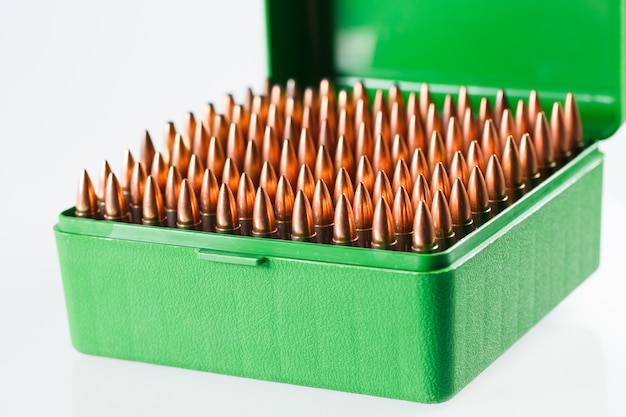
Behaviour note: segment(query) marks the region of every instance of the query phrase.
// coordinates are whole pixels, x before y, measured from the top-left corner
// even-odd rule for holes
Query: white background
[[[180,124],[186,110],[200,114],[204,103],[210,100],[221,106],[223,94],[233,92],[239,101],[247,85],[259,92],[266,72],[264,19],[261,1],[144,2],[25,1],[3,0],[0,4],[0,220],[0,416],[59,416],[280,415],[441,416],[622,416],[626,415],[626,275],[624,271],[626,227],[626,192],[624,170],[626,131],[602,145],[607,154],[604,185],[602,258],[600,269],[497,361],[452,400],[444,404],[426,405],[87,356],[77,353],[70,345],[60,274],[52,230],[58,213],[74,204],[76,184],[81,169],[86,168],[95,178],[101,161],[106,157],[117,171],[127,146],[136,154],[143,129],[147,128],[160,148],[164,122],[171,119]]]

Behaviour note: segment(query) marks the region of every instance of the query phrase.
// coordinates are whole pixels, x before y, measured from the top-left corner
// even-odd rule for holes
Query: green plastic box
[[[624,9],[621,1],[516,2],[411,1],[391,3],[349,0],[312,2],[266,1],[270,74],[277,83],[294,76],[305,84],[326,76],[345,84],[361,78],[370,87],[386,87],[397,81],[405,91],[418,89],[421,81],[428,81],[439,103],[443,95],[467,84],[471,96],[493,96],[498,87],[504,87],[510,99],[526,98],[530,89],[537,89],[546,105],[572,91],[577,98],[585,127],[586,149],[563,168],[493,220],[444,253],[425,255],[252,238],[109,222],[74,217],[72,207],[61,214],[55,230],[73,345],[84,353],[330,389],[423,402],[441,402],[453,396],[515,342],[598,267],[603,156],[592,139],[610,136],[624,119]]]

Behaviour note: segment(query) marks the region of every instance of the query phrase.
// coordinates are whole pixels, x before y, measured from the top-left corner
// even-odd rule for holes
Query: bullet
[[[444,101],[442,111],[442,130],[441,132],[443,137],[447,140],[448,134],[449,122],[451,118],[455,118],[457,117],[455,108],[453,100],[451,94],[445,94]]]
[[[372,126],[372,117],[370,112],[369,105],[365,104],[364,100],[360,99],[356,101],[355,108],[354,121],[355,131],[357,131],[363,122],[368,126]]]
[[[538,167],[537,158],[532,139],[529,134],[524,134],[520,142],[519,152],[523,178],[526,185],[526,192],[528,192],[541,182],[541,174]]]
[[[341,195],[345,195],[351,203],[353,201],[354,191],[352,182],[350,176],[344,168],[341,168],[338,172],[335,182],[334,187],[334,200],[335,204],[340,200]]]
[[[546,118],[545,113],[541,112],[537,115],[533,139],[538,165],[542,177],[546,178],[554,172],[556,168],[556,162],[554,157],[553,142]]]
[[[209,141],[209,145],[207,155],[207,161],[206,168],[210,169],[216,176],[218,182],[222,182],[222,175],[224,168],[225,161],[225,157],[223,149],[220,141],[216,136],[212,136]]]
[[[191,157],[187,174],[187,178],[192,189],[197,197],[200,195],[203,177],[205,169],[203,164],[199,158],[194,154]]]
[[[395,228],[395,236],[397,243],[396,250],[399,251],[406,252],[411,250],[413,227],[413,209],[411,200],[404,186],[401,186],[396,192],[393,202],[393,207],[392,211]]]
[[[263,188],[270,198],[271,199],[275,199],[277,184],[277,178],[274,170],[272,166],[269,161],[265,161],[262,167],[261,172],[259,179],[259,187]]]
[[[124,195],[127,205],[130,201],[130,184],[133,173],[133,170],[135,165],[135,161],[130,151],[131,150],[126,150],[123,155],[121,171],[119,179]]]
[[[245,151],[246,147],[246,143],[236,123],[231,123],[227,139],[226,154],[226,158],[231,158],[237,167],[239,171],[243,171],[243,164]]]
[[[105,205],[104,201],[105,201],[106,188],[109,175],[112,171],[108,162],[109,161],[104,160],[101,165],[99,175],[99,179],[97,193],[98,209],[101,214],[104,214]]]
[[[215,232],[222,234],[232,234],[239,235],[241,230],[238,220],[238,216],[236,202],[232,192],[226,183],[223,183],[220,188],[217,201],[215,221]]]
[[[425,127],[425,136],[428,138],[432,138],[433,134],[436,130],[440,135],[442,131],[442,123],[438,112],[434,103],[431,103],[429,106],[426,118]]]
[[[312,210],[308,199],[302,190],[297,192],[294,203],[292,218],[291,240],[295,241],[306,242],[314,241],[317,237],[314,230]]]
[[[212,135],[216,137],[220,142],[222,149],[226,148],[226,144],[228,133],[229,128],[226,120],[224,116],[220,114],[216,114],[214,118],[214,123],[211,131]]]
[[[531,90],[529,94],[528,105],[529,129],[535,133],[537,118],[538,116],[543,110],[536,90]]]
[[[450,163],[449,179],[452,184],[456,179],[460,179],[465,186],[467,184],[469,173],[468,167],[464,157],[460,150],[453,155],[451,165]]]
[[[369,193],[373,192],[375,179],[374,172],[372,167],[367,156],[363,155],[360,159],[357,168],[355,176],[355,183],[363,183]]]
[[[391,157],[393,166],[395,166],[399,160],[403,160],[404,162],[409,161],[408,147],[405,140],[403,136],[397,133],[393,138],[392,142],[391,151]]]
[[[467,108],[471,109],[469,97],[467,92],[467,88],[464,86],[460,86],[459,93],[457,99],[457,114],[460,119],[465,115]]]
[[[100,213],[98,209],[98,203],[94,188],[86,170],[83,170],[79,180],[75,210],[75,217],[93,218],[96,219],[100,218]]]
[[[429,166],[427,162],[425,154],[421,148],[417,148],[414,152],[411,161],[410,170],[412,178],[416,178],[418,175],[423,174],[425,178],[430,178],[430,171]]]
[[[224,98],[223,105],[223,113],[225,118],[228,122],[232,121],[232,116],[233,110],[235,106],[235,102],[233,97],[231,94],[227,94]]]
[[[371,243],[373,208],[372,200],[365,184],[359,183],[355,191],[353,208],[355,228],[357,236],[357,245],[360,247],[366,248],[370,247]]]
[[[300,96],[300,88],[296,80],[292,78],[291,78],[287,80],[285,91],[286,89],[286,95],[288,98],[292,97],[299,98]]]
[[[397,135],[404,137],[407,133],[406,126],[406,122],[404,112],[399,102],[395,101],[391,105],[389,120],[389,132],[391,139]]]
[[[492,210],[492,216],[495,216],[505,209],[509,203],[506,191],[506,186],[503,172],[499,160],[495,155],[491,155],[488,161],[485,173],[485,180],[487,187],[489,198],[489,203]]]
[[[255,190],[254,185],[250,177],[244,172],[241,176],[237,192],[236,203],[237,207],[238,219],[241,228],[240,232],[242,236],[250,236],[252,225],[253,210],[255,199]]]
[[[274,170],[279,169],[281,148],[275,132],[273,128],[268,125],[265,129],[262,150],[262,157],[263,161],[268,161],[271,165]]]
[[[294,194],[290,183],[285,176],[281,176],[278,182],[275,200],[274,209],[276,223],[279,239],[289,240],[291,236],[292,222],[292,214],[294,203]]]
[[[470,171],[475,165],[482,171],[484,171],[485,164],[484,155],[478,141],[472,141],[469,146],[467,154],[467,164]]]
[[[373,154],[372,164],[374,172],[385,171],[390,173],[393,167],[391,156],[387,145],[382,135],[378,134],[376,137]]]
[[[185,173],[188,171],[190,156],[191,158],[191,153],[185,144],[181,135],[177,134],[175,139],[173,148],[170,155],[170,166],[175,166],[180,172]]]
[[[474,141],[478,141],[479,137],[479,128],[471,108],[467,107],[464,114],[463,119],[463,125],[462,127],[464,143],[464,150],[470,149],[469,148],[470,143]]]
[[[366,123],[362,121],[358,128],[355,147],[355,160],[360,160],[362,156],[367,156],[367,158],[371,160],[373,156],[374,148],[374,142]]]
[[[504,111],[510,109],[507,97],[503,89],[499,89],[496,94],[494,110],[494,121],[496,126],[501,128],[502,120],[504,115]],[[507,134],[505,137],[512,134],[507,132]]]
[[[304,89],[303,98],[303,106],[304,108],[308,107],[316,111],[318,110],[319,106],[319,104],[314,90],[312,87],[308,87]]]
[[[500,148],[503,149],[506,141],[509,136],[512,136],[515,141],[515,124],[511,113],[508,108],[503,111],[501,118],[499,134],[500,142]]]
[[[304,127],[301,131],[300,138],[298,144],[298,161],[300,165],[305,164],[311,169],[313,169],[315,165],[316,153],[316,147],[309,129]]]
[[[298,139],[297,126],[295,125],[295,121],[290,117],[286,117],[285,120],[285,125],[282,137],[283,141],[287,139],[295,141]]]
[[[481,140],[480,145],[481,149],[483,152],[484,157],[488,159],[491,155],[495,155],[499,157],[501,155],[500,146],[500,141],[496,130],[495,125],[491,119],[487,119],[485,123]]]
[[[132,176],[130,182],[130,194],[129,192],[130,200],[129,205],[132,223],[141,224],[143,199],[147,174],[143,166],[140,162],[136,162],[134,166]]]
[[[168,167],[161,153],[156,151],[151,167],[150,176],[152,176],[154,180],[159,187],[162,195],[164,193],[167,179],[168,171]]]
[[[148,176],[146,180],[142,204],[142,213],[141,222],[143,225],[160,226],[167,226],[167,221],[165,211],[163,204],[163,200],[161,192],[156,180],[152,176]]]
[[[274,104],[278,110],[282,113],[284,109],[284,104],[285,96],[281,86],[275,83],[272,87],[269,98],[270,104]]]
[[[420,88],[419,103],[420,115],[422,119],[426,119],[429,107],[432,102],[432,97],[430,93],[429,88],[427,83],[422,83]],[[428,134],[427,137],[431,137]]]
[[[276,135],[277,138],[282,138],[284,130],[284,118],[278,107],[274,103],[269,103],[266,125],[271,127]]]
[[[354,216],[351,205],[345,194],[342,194],[337,202],[334,214],[334,219],[332,244],[342,246],[355,246],[357,241],[357,236],[356,232]]]
[[[185,114],[183,124],[183,139],[187,147],[190,148],[195,138],[196,128],[197,123],[194,115],[191,111]]]
[[[356,101],[361,100],[364,102],[369,109],[369,97],[366,89],[363,83],[359,81],[357,81],[353,86],[353,102],[356,103]]]
[[[580,153],[584,146],[583,137],[583,132],[580,114],[576,101],[572,93],[568,93],[566,96],[564,108],[564,129],[567,143],[571,144],[572,152],[574,155]]]
[[[233,112],[231,122],[237,124],[244,138],[249,134],[250,114],[240,105],[234,105]]]
[[[398,85],[393,83],[389,88],[388,93],[388,105],[391,114],[391,109],[395,103],[397,103],[401,112],[404,112],[404,101],[402,93]]]
[[[392,188],[395,193],[397,193],[398,189],[402,187],[408,190],[412,190],[413,184],[412,177],[409,169],[403,159],[399,159],[395,167],[393,175]]]
[[[385,102],[383,89],[376,89],[374,96],[374,100],[372,106],[372,113],[376,118],[379,112],[382,112],[381,120],[386,119],[387,117],[387,110],[388,108]]]
[[[176,228],[178,201],[182,177],[178,169],[174,166],[170,166],[167,177],[165,189],[165,208],[167,220],[167,227]]]
[[[310,133],[313,138],[317,138],[319,134],[319,130],[317,124],[315,120],[315,113],[314,109],[306,105],[303,109],[301,125],[301,129],[308,129]]]
[[[372,196],[373,203],[377,205],[379,198],[384,198],[388,201],[393,201],[394,194],[387,175],[386,175],[385,171],[378,171],[375,181]]]
[[[303,191],[308,200],[311,201],[313,198],[315,187],[315,180],[311,171],[308,165],[302,164],[300,168],[296,185],[296,191]]]
[[[432,201],[430,189],[428,183],[423,174],[419,174],[416,178],[413,188],[411,200],[414,211],[416,211],[420,201],[423,201],[430,207]]]
[[[339,115],[339,119],[337,129],[337,136],[339,137],[344,136],[350,148],[354,146],[355,139],[354,136],[354,125],[353,121],[348,114],[346,109],[340,111]]]
[[[299,167],[297,158],[296,153],[291,140],[287,139],[283,141],[280,160],[279,165],[279,172],[281,176],[285,176],[289,181],[291,183],[295,184],[297,181],[298,171],[298,167]]]
[[[334,170],[333,163],[329,154],[329,153],[324,145],[320,145],[318,151],[315,165],[314,176],[316,181],[322,179],[332,191],[332,187],[334,183]]]
[[[511,204],[520,199],[524,195],[525,189],[525,185],[523,180],[522,169],[518,148],[512,136],[509,136],[505,144],[502,155],[502,168],[504,176],[506,189],[506,193]]]
[[[262,166],[262,160],[257,146],[255,140],[251,140],[247,143],[244,157],[243,170],[251,180],[254,185],[258,184],[261,170]]]
[[[227,158],[225,163],[224,168],[222,175],[222,182],[227,184],[231,190],[238,190],[240,178],[240,173],[232,158]]]
[[[453,228],[457,241],[468,235],[474,228],[470,202],[466,189],[462,181],[457,178],[453,183],[450,194],[450,201],[449,205]]]
[[[375,113],[373,132],[373,137],[377,138],[380,134],[384,140],[387,145],[389,145],[390,139],[390,133],[389,124],[387,119],[383,111],[378,111],[380,112]]]
[[[321,119],[319,124],[318,145],[323,145],[327,147],[330,152],[334,154],[336,144],[335,139],[335,130],[330,120],[328,119]]]
[[[441,135],[438,131],[434,131],[431,137],[428,148],[428,158],[429,168],[431,172],[432,172],[437,164],[441,163],[445,166],[447,166],[446,153],[446,149]]]
[[[528,110],[527,109],[524,100],[520,99],[517,104],[515,118],[515,138],[517,143],[521,142],[521,137],[526,133],[530,133]]]
[[[253,212],[252,227],[251,236],[258,238],[276,238],[278,233],[275,220],[274,211],[269,197],[263,188],[259,187],[256,194]]]
[[[107,178],[104,202],[104,220],[120,222],[130,222],[130,216],[127,210],[127,206],[122,189],[114,173],[109,173]]]
[[[140,149],[140,161],[148,173],[150,172],[155,153],[156,153],[154,146],[148,131],[145,129],[143,138],[141,142]]]
[[[435,167],[431,178],[430,187],[433,198],[437,191],[441,190],[446,198],[448,198],[450,193],[450,183],[448,175],[446,169],[442,163],[438,163]]]
[[[170,159],[170,155],[173,149],[175,140],[177,133],[175,126],[173,122],[170,121],[166,123],[164,137],[164,144],[162,154],[166,162],[169,163]]]
[[[189,184],[187,179],[183,179],[181,183],[177,207],[177,214],[176,227],[180,229],[191,230],[200,230],[201,222],[198,209],[198,202],[195,193]]]
[[[397,246],[397,241],[395,235],[395,229],[394,220],[388,204],[384,197],[377,200],[373,214],[372,227],[372,235],[371,248],[382,250],[395,250]]]
[[[472,169],[469,177],[467,190],[475,229],[486,223],[490,219],[492,214],[489,202],[489,195],[484,177],[480,169],[476,165]]]
[[[482,97],[480,102],[479,109],[478,120],[478,124],[479,132],[484,131],[484,126],[489,119],[493,120],[494,116],[489,102],[486,97]]]
[[[197,126],[198,126],[191,149],[193,154],[197,155],[198,158],[203,161],[206,161],[208,156],[208,149],[209,145],[210,135],[203,123],[198,123]]]
[[[329,79],[325,78],[320,81],[319,92],[320,97],[327,97],[329,100],[330,104],[334,104],[336,95],[335,94],[335,89],[332,83]]]
[[[424,133],[423,127],[420,119],[418,114],[414,114],[409,117],[409,121],[407,131],[407,144],[408,150],[411,155],[415,152],[416,149],[421,148],[424,150],[427,150],[427,142]]]
[[[320,179],[317,182],[312,202],[313,222],[315,231],[317,235],[316,243],[327,244],[331,242],[333,231],[334,213],[332,200],[328,189],[324,181]]]
[[[334,169],[337,171],[343,167],[351,177],[355,172],[355,166],[353,153],[351,148],[345,136],[341,135],[338,140],[335,155]]]
[[[441,190],[437,190],[434,195],[431,207],[436,240],[438,246],[441,251],[444,251],[453,245],[456,239],[456,236],[453,227],[450,210],[445,196]]]
[[[271,92],[272,87],[272,83],[270,79],[268,78],[266,78],[264,82],[263,89],[263,96],[265,97],[269,97]]]
[[[251,114],[258,114],[260,121],[264,124],[266,124],[268,116],[268,103],[264,96],[254,96],[252,101]]]
[[[303,109],[301,101],[296,97],[292,96],[288,96],[286,100],[285,107],[285,116],[292,118],[296,125],[301,127],[302,121]]]
[[[200,195],[199,208],[202,225],[202,230],[211,232],[215,231],[216,219],[217,204],[220,188],[217,179],[210,169],[205,169],[203,177]]]
[[[571,158],[571,144],[566,140],[568,139],[565,132],[563,113],[563,108],[559,102],[554,102],[552,109],[550,123],[550,127],[553,143],[554,154],[557,165],[562,166]]]
[[[206,129],[207,129],[208,133],[210,133],[214,124],[214,121],[216,113],[215,109],[212,103],[207,103],[204,108],[202,124],[204,124]]]
[[[411,116],[415,115],[419,118],[421,119],[421,117],[417,95],[415,92],[410,92],[407,99],[406,106],[406,116],[407,120],[410,120]]]
[[[461,127],[456,118],[457,117],[452,117],[449,121],[447,129],[446,142],[445,140],[446,156],[446,162],[451,163],[454,154],[458,151],[464,152],[464,141],[462,132]]]
[[[255,113],[250,115],[250,119],[248,131],[248,142],[253,141],[256,143],[258,148],[261,149],[263,144],[264,132],[263,124],[260,119],[259,115]]]
[[[412,244],[411,248],[412,252],[424,254],[434,253],[438,251],[439,247],[437,243],[436,238],[433,220],[429,209],[427,205],[424,201],[420,201],[415,211],[414,221],[413,225]]]

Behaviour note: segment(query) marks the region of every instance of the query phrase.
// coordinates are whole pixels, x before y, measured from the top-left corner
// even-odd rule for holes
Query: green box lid
[[[586,138],[606,138],[614,133],[626,116],[622,103],[626,93],[626,60],[625,8],[620,0],[525,1],[516,3],[487,0],[481,2],[404,0],[390,2],[346,0],[297,1],[289,0],[266,0],[269,75],[275,83],[295,78],[304,84],[313,84],[323,77],[329,77],[346,86],[360,78],[367,86],[383,88],[396,81],[403,89],[416,90],[422,82],[428,82],[437,102],[446,93],[456,94],[461,85],[467,86],[469,95],[494,97],[498,88],[504,88],[510,100],[526,99],[531,88],[537,90],[548,111],[550,102],[564,99],[567,92],[574,93],[580,108]]]

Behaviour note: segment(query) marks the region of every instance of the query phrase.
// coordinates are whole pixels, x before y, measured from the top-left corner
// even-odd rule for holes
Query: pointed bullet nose
[[[253,212],[252,225],[252,236],[263,238],[271,238],[276,236],[277,232],[275,221],[274,210],[270,198],[263,188],[259,187],[257,190]]]
[[[189,182],[187,179],[183,179],[181,183],[177,207],[177,228],[193,230],[197,229],[200,224],[200,220],[196,195]]]
[[[148,176],[146,180],[143,202],[142,203],[142,216],[141,223],[145,225],[164,226],[166,225],[166,216],[161,192],[156,180],[152,176]]]
[[[412,245],[412,251],[418,253],[431,253],[436,252],[439,248],[436,242],[436,238],[433,220],[429,209],[427,205],[424,201],[420,201],[416,209],[413,226]]]
[[[215,229],[217,233],[238,234],[239,230],[238,216],[235,199],[232,192],[227,184],[223,183],[220,188],[219,195],[218,195],[216,212]]]
[[[397,243],[395,236],[395,227],[393,217],[389,205],[384,197],[378,199],[373,213],[372,228],[372,238],[371,247],[375,249],[391,250],[394,249]]]
[[[356,242],[357,238],[354,217],[353,211],[350,203],[343,193],[338,200],[334,214],[333,236],[332,243],[336,245],[353,246]]]
[[[104,219],[110,221],[129,222],[129,215],[126,208],[126,201],[121,187],[114,173],[109,173],[106,183],[104,210]]]
[[[75,210],[75,215],[78,217],[86,217],[97,218],[99,215],[97,199],[91,180],[86,170],[83,170],[80,176],[79,180]]]

